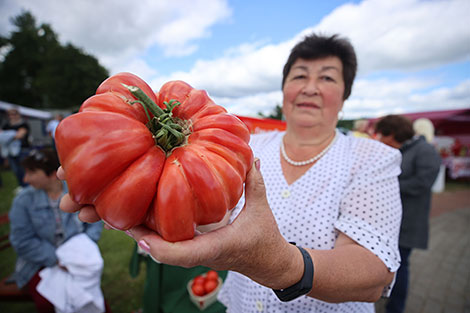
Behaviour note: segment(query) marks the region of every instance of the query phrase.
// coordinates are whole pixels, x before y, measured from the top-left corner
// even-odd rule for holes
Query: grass
[[[141,266],[141,271],[138,277],[134,279],[129,276],[129,264],[135,242],[130,238],[121,232],[109,230],[103,230],[102,236],[98,243],[104,260],[104,268],[102,278],[102,289],[106,300],[114,313],[129,313],[141,307],[145,275],[145,266]],[[0,215],[9,211],[14,195],[14,190],[17,185],[14,175],[10,171],[0,170],[3,185],[0,189]],[[13,249],[9,248],[4,250],[0,251],[0,277],[2,278],[11,274],[14,270],[14,266],[16,257]],[[34,304],[29,303],[21,303],[9,302],[11,303],[2,302],[0,305],[0,312],[19,313],[35,312]],[[4,225],[0,228],[0,236],[9,232],[8,226]]]

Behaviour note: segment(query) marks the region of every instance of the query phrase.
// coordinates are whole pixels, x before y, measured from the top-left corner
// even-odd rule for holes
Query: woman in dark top
[[[28,124],[23,120],[18,110],[14,108],[7,110],[8,122],[1,128],[4,130],[12,130],[16,131],[15,140],[19,140],[21,143],[21,148],[18,150],[10,150],[7,156],[8,163],[11,169],[14,173],[17,179],[19,186],[24,187],[28,185],[23,181],[24,174],[24,170],[21,165],[21,161],[28,153],[30,146],[29,140],[30,128]]]

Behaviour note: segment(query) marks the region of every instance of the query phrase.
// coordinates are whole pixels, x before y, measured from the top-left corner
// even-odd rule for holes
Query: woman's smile
[[[306,108],[317,109],[321,109],[321,107],[315,103],[311,102],[300,102],[302,103],[297,103],[295,106],[299,108]]]

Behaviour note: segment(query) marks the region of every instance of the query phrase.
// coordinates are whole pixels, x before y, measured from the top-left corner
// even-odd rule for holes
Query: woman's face
[[[47,189],[54,177],[50,175],[49,176],[41,169],[25,169],[24,181],[32,186],[37,189]]]
[[[313,60],[297,59],[291,68],[286,78],[283,89],[283,112],[288,125],[291,124],[302,127],[322,126],[322,127],[334,129],[337,123],[338,114],[343,105],[344,84],[342,63],[338,57],[327,57]]]

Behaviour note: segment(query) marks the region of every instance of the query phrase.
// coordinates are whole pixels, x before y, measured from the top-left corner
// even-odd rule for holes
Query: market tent
[[[49,120],[52,119],[52,115],[50,112],[26,107],[14,104],[2,101],[0,101],[0,111],[6,111],[12,108],[16,108],[23,117],[27,117],[45,120]]]
[[[412,113],[402,114],[414,121],[419,118],[427,118],[432,121],[436,131],[436,136],[455,136],[466,135],[470,136],[470,109],[461,109],[457,110],[453,110],[435,111]]]
[[[242,116],[237,115],[237,117],[247,125],[251,132],[252,133],[258,133],[262,132],[278,130],[281,131],[286,129],[286,123],[283,121],[267,118],[258,118]]]

